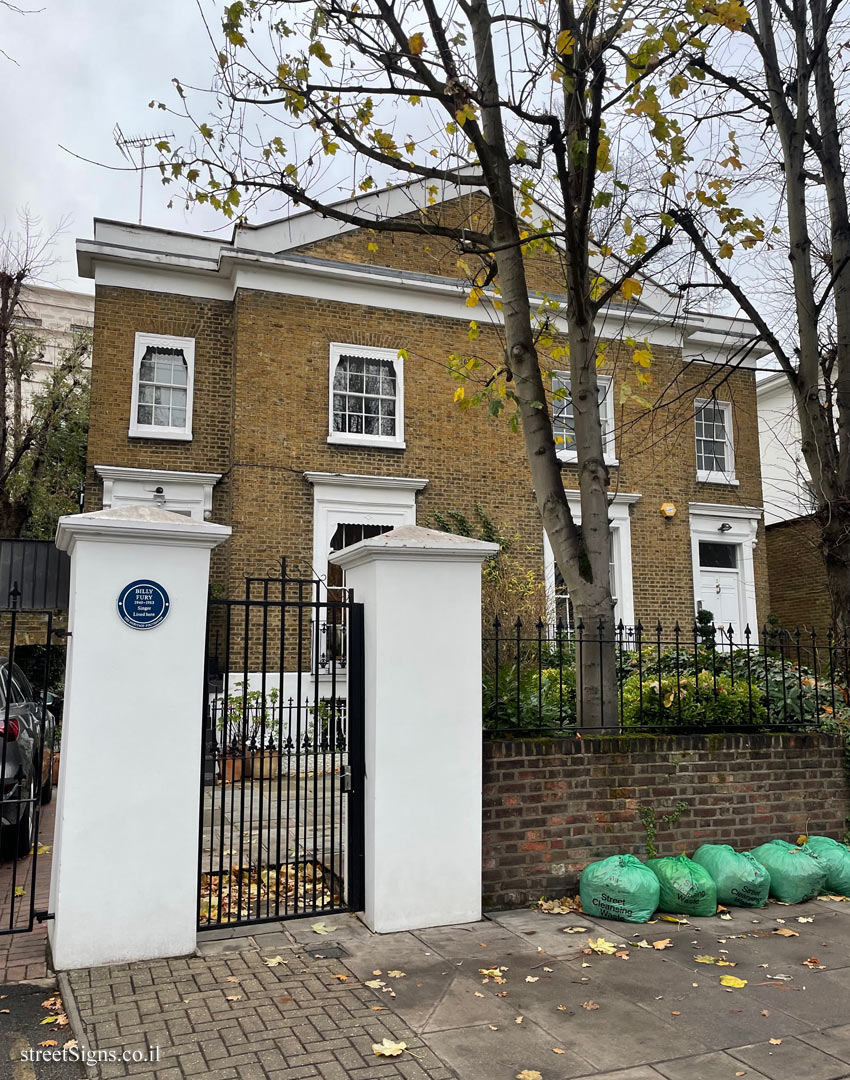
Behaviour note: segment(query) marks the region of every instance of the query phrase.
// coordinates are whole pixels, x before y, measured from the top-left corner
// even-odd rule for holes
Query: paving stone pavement
[[[75,1005],[69,1014],[82,1044],[98,1051],[160,1048],[159,1062],[101,1064],[92,1076],[146,1076],[160,1080],[271,1078],[275,1080],[512,1080],[527,1069],[549,1080],[844,1080],[850,1079],[850,904],[820,901],[793,907],[771,905],[759,911],[733,910],[731,920],[695,919],[682,926],[660,921],[636,927],[578,915],[552,916],[526,910],[499,913],[472,925],[375,936],[350,914],[322,919],[330,933],[319,937],[307,919],[255,929],[250,935],[232,931],[202,935],[198,956],[73,972],[68,979]],[[385,1038],[408,1045],[400,1057],[376,1058],[371,1045]],[[587,954],[588,938],[602,936],[629,956]],[[698,954],[727,959],[734,968],[695,962]],[[719,980],[733,971],[747,986],[727,989]],[[501,983],[481,975],[481,969],[504,968]],[[584,926],[582,933],[564,934],[565,927]],[[281,962],[270,968],[263,959],[280,956]],[[670,945],[656,950],[654,942],[670,938]]]

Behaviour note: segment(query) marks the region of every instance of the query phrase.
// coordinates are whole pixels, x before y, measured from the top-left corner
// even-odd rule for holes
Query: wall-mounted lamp
[[[724,522],[719,526],[718,531],[722,533],[726,533],[731,532],[732,528],[731,524],[727,522]]]
[[[675,504],[668,502],[662,504],[660,509],[662,516],[669,519],[674,517],[677,511]]]
[[[154,502],[157,506],[161,507],[165,505],[166,500],[165,499],[163,487],[159,486],[154,489]]]

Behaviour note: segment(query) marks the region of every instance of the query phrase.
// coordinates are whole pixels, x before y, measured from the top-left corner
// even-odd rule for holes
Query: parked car
[[[55,740],[55,718],[47,705],[52,704],[52,694],[40,700],[20,668],[0,656],[0,774],[2,781],[0,792],[0,858],[21,858],[28,854],[35,840],[36,799],[46,806],[52,799],[52,757]]]

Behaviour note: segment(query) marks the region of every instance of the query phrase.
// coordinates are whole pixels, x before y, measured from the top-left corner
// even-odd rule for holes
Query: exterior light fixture
[[[727,522],[723,522],[719,527],[718,531],[722,533],[728,533],[732,528],[731,524]]]

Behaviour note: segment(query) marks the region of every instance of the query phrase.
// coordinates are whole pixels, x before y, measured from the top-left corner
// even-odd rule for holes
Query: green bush
[[[536,729],[540,730],[574,728],[576,720],[576,680],[574,666],[543,668],[539,676],[537,668],[521,667],[518,681],[516,665],[503,665],[496,676],[485,671],[483,682],[483,713],[485,729]]]
[[[715,676],[712,672],[703,670],[696,675],[663,675],[659,678],[641,679],[640,673],[633,674],[623,683],[621,691],[621,723],[624,728],[641,727],[696,728],[719,730],[728,728],[764,724],[768,716],[758,688],[743,680],[734,681],[726,675]]]

